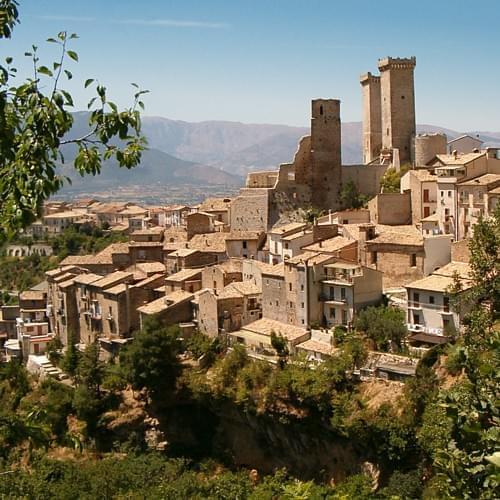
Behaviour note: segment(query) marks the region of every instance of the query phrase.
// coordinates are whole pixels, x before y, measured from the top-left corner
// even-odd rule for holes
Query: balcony
[[[320,293],[318,299],[319,301],[329,303],[344,305],[347,303],[347,298],[335,298],[335,296],[328,294],[324,293]]]
[[[408,303],[408,308],[411,309],[417,309],[421,310],[422,309],[422,305],[420,302],[410,301]]]
[[[428,327],[424,325],[421,324],[407,323],[407,327],[408,331],[418,333],[425,333],[439,336],[443,336],[443,328],[438,328]]]

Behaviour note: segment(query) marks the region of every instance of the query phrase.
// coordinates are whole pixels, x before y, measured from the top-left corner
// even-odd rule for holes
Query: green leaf
[[[78,39],[79,37],[76,33],[72,33],[70,36],[70,39]]]
[[[56,39],[52,38],[48,38],[46,41],[50,43],[59,43]]]
[[[68,70],[64,70],[65,73],[69,81],[70,80],[71,80],[73,76],[71,72]]]
[[[92,78],[88,79],[85,82],[84,87],[86,88],[94,82],[94,79],[90,79]]]
[[[53,76],[53,74],[51,70],[50,70],[45,66],[41,66],[37,68],[38,73],[51,77]]]
[[[68,57],[69,57],[73,60],[78,62],[78,57],[77,53],[71,50],[68,50],[67,53]]]
[[[11,58],[13,57],[7,57],[5,60],[7,64],[11,64],[13,59]]]

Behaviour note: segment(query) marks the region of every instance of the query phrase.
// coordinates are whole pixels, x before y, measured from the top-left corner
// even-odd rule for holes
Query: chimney
[[[456,158],[457,160],[458,152],[456,149],[452,151],[452,154],[455,160]]]

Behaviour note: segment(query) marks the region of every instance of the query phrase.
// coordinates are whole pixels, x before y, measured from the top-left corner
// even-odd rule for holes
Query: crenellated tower
[[[411,162],[412,141],[416,131],[414,80],[414,69],[416,65],[416,58],[396,58],[388,57],[379,60],[378,65],[380,74],[381,110],[382,144],[382,149],[390,150],[395,148],[399,149],[399,157],[401,162]]]
[[[368,72],[360,77],[360,81],[362,88],[363,126],[362,141],[363,139],[363,163],[369,163],[379,156],[382,145],[381,101],[381,92],[380,77]]]
[[[312,103],[311,134],[311,196],[313,205],[325,209],[337,209],[339,204],[339,195],[342,181],[341,176],[342,169],[341,164],[341,132],[340,109],[340,99],[314,99]]]

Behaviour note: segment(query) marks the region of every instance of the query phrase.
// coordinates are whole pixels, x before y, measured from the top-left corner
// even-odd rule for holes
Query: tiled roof
[[[437,159],[446,166],[451,165],[464,165],[473,161],[486,154],[485,152],[481,152],[477,153],[472,153],[458,154],[456,157],[452,154],[440,154],[436,155]]]
[[[458,274],[462,278],[471,278],[471,268],[470,264],[456,261],[453,261],[449,263],[433,272],[432,274],[451,277],[455,274]]]
[[[165,278],[167,282],[168,281],[181,282],[194,279],[199,276],[201,279],[201,269],[184,269],[180,271]]]
[[[300,231],[305,228],[307,227],[307,223],[295,222],[279,226],[275,226],[268,232],[271,234],[284,235],[288,234],[292,232]]]
[[[307,351],[318,352],[322,354],[328,355],[332,355],[335,351],[339,351],[330,344],[316,340],[310,339],[296,345],[296,347]]]
[[[169,293],[167,296],[161,297],[140,307],[137,310],[141,313],[148,315],[156,314],[166,310],[167,309],[172,306],[192,299],[194,294],[186,292],[181,290]]]
[[[430,173],[427,169],[420,168],[418,169],[414,169],[409,171],[409,174],[417,178],[422,182],[437,182],[437,176]]]
[[[199,205],[199,211],[224,211],[229,209],[231,202],[231,198],[206,198],[204,202]]]
[[[487,173],[478,177],[464,181],[459,183],[460,186],[488,186],[494,184],[500,183],[500,174]]]
[[[117,271],[107,275],[103,277],[98,281],[92,282],[92,286],[104,289],[115,285],[126,280],[131,280],[133,277],[133,273],[126,272],[122,271]]]
[[[137,270],[147,274],[154,273],[164,273],[166,269],[164,264],[160,262],[146,262],[138,263],[136,264],[136,268]]]
[[[41,300],[45,300],[46,296],[46,293],[42,291],[34,290],[28,290],[21,292],[19,295],[19,299],[22,300],[34,300],[36,301]]]
[[[266,271],[262,271],[262,275],[266,275],[278,277],[284,277],[284,264],[283,262],[272,266],[268,269]]]
[[[329,252],[327,253],[335,252],[347,246],[353,245],[353,241],[342,236],[335,236],[335,237],[324,240],[302,247],[304,251],[305,250],[324,253]]]
[[[228,233],[224,233],[226,240],[256,240],[260,239],[264,232],[258,231],[232,231]]]
[[[444,276],[435,274],[431,274],[431,275],[416,281],[410,283],[405,287],[408,288],[440,292],[445,292],[453,287],[455,283],[453,278],[448,276]],[[472,282],[469,280],[461,280],[462,289],[467,289],[472,286]]]
[[[228,287],[232,287],[236,290],[243,295],[253,295],[262,293],[262,290],[252,281],[243,281],[241,282],[234,282],[226,286]]]
[[[282,335],[286,340],[292,341],[303,336],[303,335],[307,334],[307,330],[296,326],[280,322],[266,318],[262,318],[243,327],[241,331],[246,331],[258,333],[262,335],[270,336],[273,331],[278,335]],[[231,335],[238,335],[234,331]]]
[[[93,273],[85,273],[79,275],[74,278],[74,282],[78,284],[85,284],[87,285],[97,281],[103,278],[104,277]]]
[[[170,253],[166,256],[166,258],[175,257],[184,257],[195,254],[199,251],[197,249],[189,248],[181,248],[179,249],[174,251]]]
[[[225,253],[226,249],[225,243],[228,233],[220,232],[213,232],[215,233],[200,234],[194,235],[189,242],[189,248],[195,249],[206,252]]]

